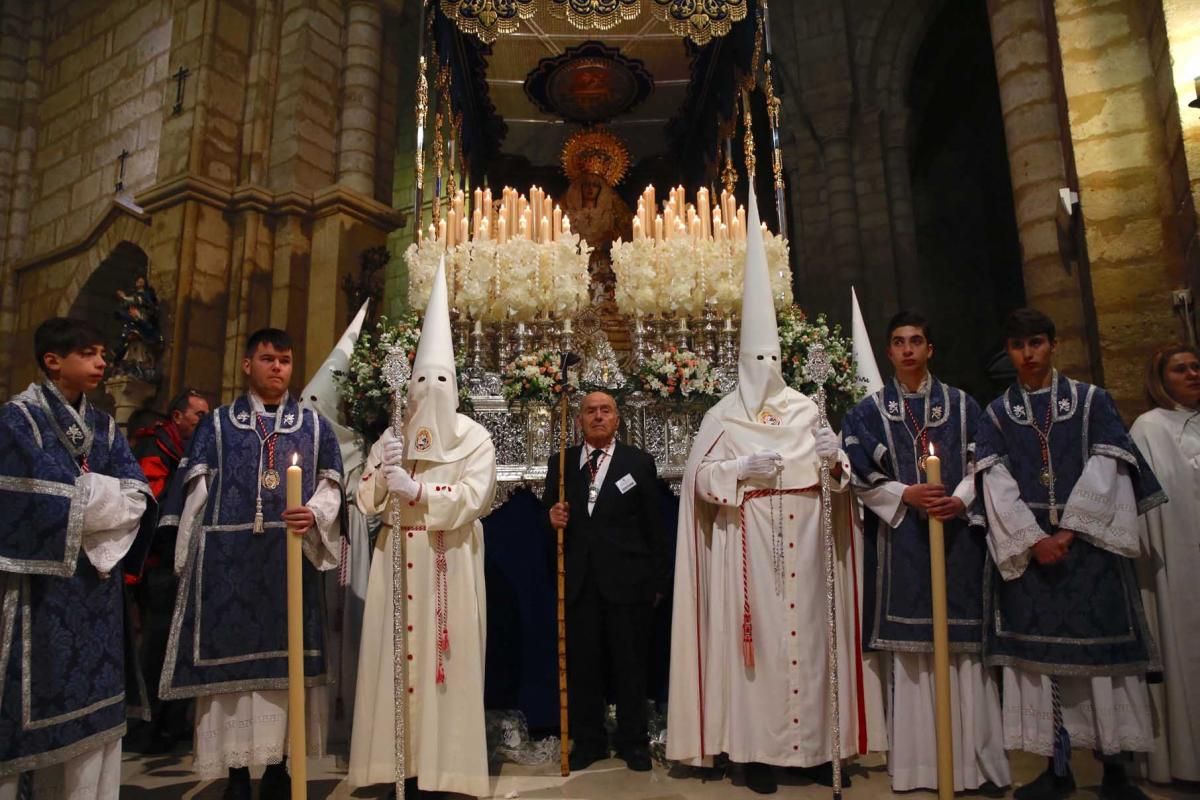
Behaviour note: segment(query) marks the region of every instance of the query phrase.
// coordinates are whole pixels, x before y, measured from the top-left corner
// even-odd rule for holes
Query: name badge
[[[616,483],[617,487],[622,494],[626,493],[636,485],[636,481],[631,474],[627,474]]]

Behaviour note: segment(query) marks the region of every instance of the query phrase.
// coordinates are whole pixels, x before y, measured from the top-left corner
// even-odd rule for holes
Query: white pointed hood
[[[787,387],[782,375],[781,355],[774,303],[756,197],[752,181],[749,187],[746,260],[744,272],[737,393],[748,420],[757,421],[761,412],[771,399],[781,394]]]
[[[864,382],[865,390],[868,395],[873,394],[883,387],[883,381],[872,349],[870,340],[854,287],[852,287],[852,349],[856,364],[858,378]]]
[[[300,405],[317,412],[331,424],[339,441],[347,487],[353,492],[352,481],[356,481],[363,459],[363,448],[357,433],[342,423],[340,397],[334,373],[346,371],[355,345],[361,333],[369,305],[367,300],[362,306],[321,366],[301,392],[298,399]]]
[[[408,404],[405,428],[406,459],[447,463],[462,459],[478,445],[479,431],[486,431],[458,412],[458,393],[445,272],[444,255],[435,275],[425,313],[408,389]]]

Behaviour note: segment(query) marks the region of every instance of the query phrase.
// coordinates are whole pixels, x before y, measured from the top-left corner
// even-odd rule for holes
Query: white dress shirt
[[[615,438],[602,448],[595,448],[586,442],[582,444],[579,468],[584,471],[590,476],[587,465],[593,450],[599,449],[604,453],[599,458],[598,468],[594,479],[591,484],[595,486],[598,493],[603,484],[615,446]],[[591,516],[595,503],[589,500],[587,513]]]

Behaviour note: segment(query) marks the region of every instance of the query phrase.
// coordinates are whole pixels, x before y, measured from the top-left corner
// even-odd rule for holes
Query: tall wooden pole
[[[289,694],[288,723],[292,800],[304,800],[307,796],[307,755],[305,721],[304,639],[303,624],[303,566],[302,537],[289,528],[286,535],[288,675],[288,690]],[[288,509],[302,506],[301,469],[294,459],[286,474],[286,498]]]
[[[932,601],[935,689],[937,763],[939,800],[952,800],[954,793],[954,779],[948,627],[944,526],[942,520],[929,516],[929,537]],[[929,484],[942,484],[940,459],[931,452],[926,462],[926,479]]]
[[[557,577],[557,632],[560,723],[560,771],[562,776],[569,776],[569,724],[566,649],[564,528],[556,527]],[[565,461],[568,402],[565,379],[560,398],[560,434],[559,451],[558,502],[562,504],[565,500]]]

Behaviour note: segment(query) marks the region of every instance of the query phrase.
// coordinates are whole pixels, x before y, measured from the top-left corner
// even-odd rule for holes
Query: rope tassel
[[[753,669],[755,666],[752,622],[750,613],[745,613],[743,619],[743,626],[742,647],[744,666],[748,669]]]

